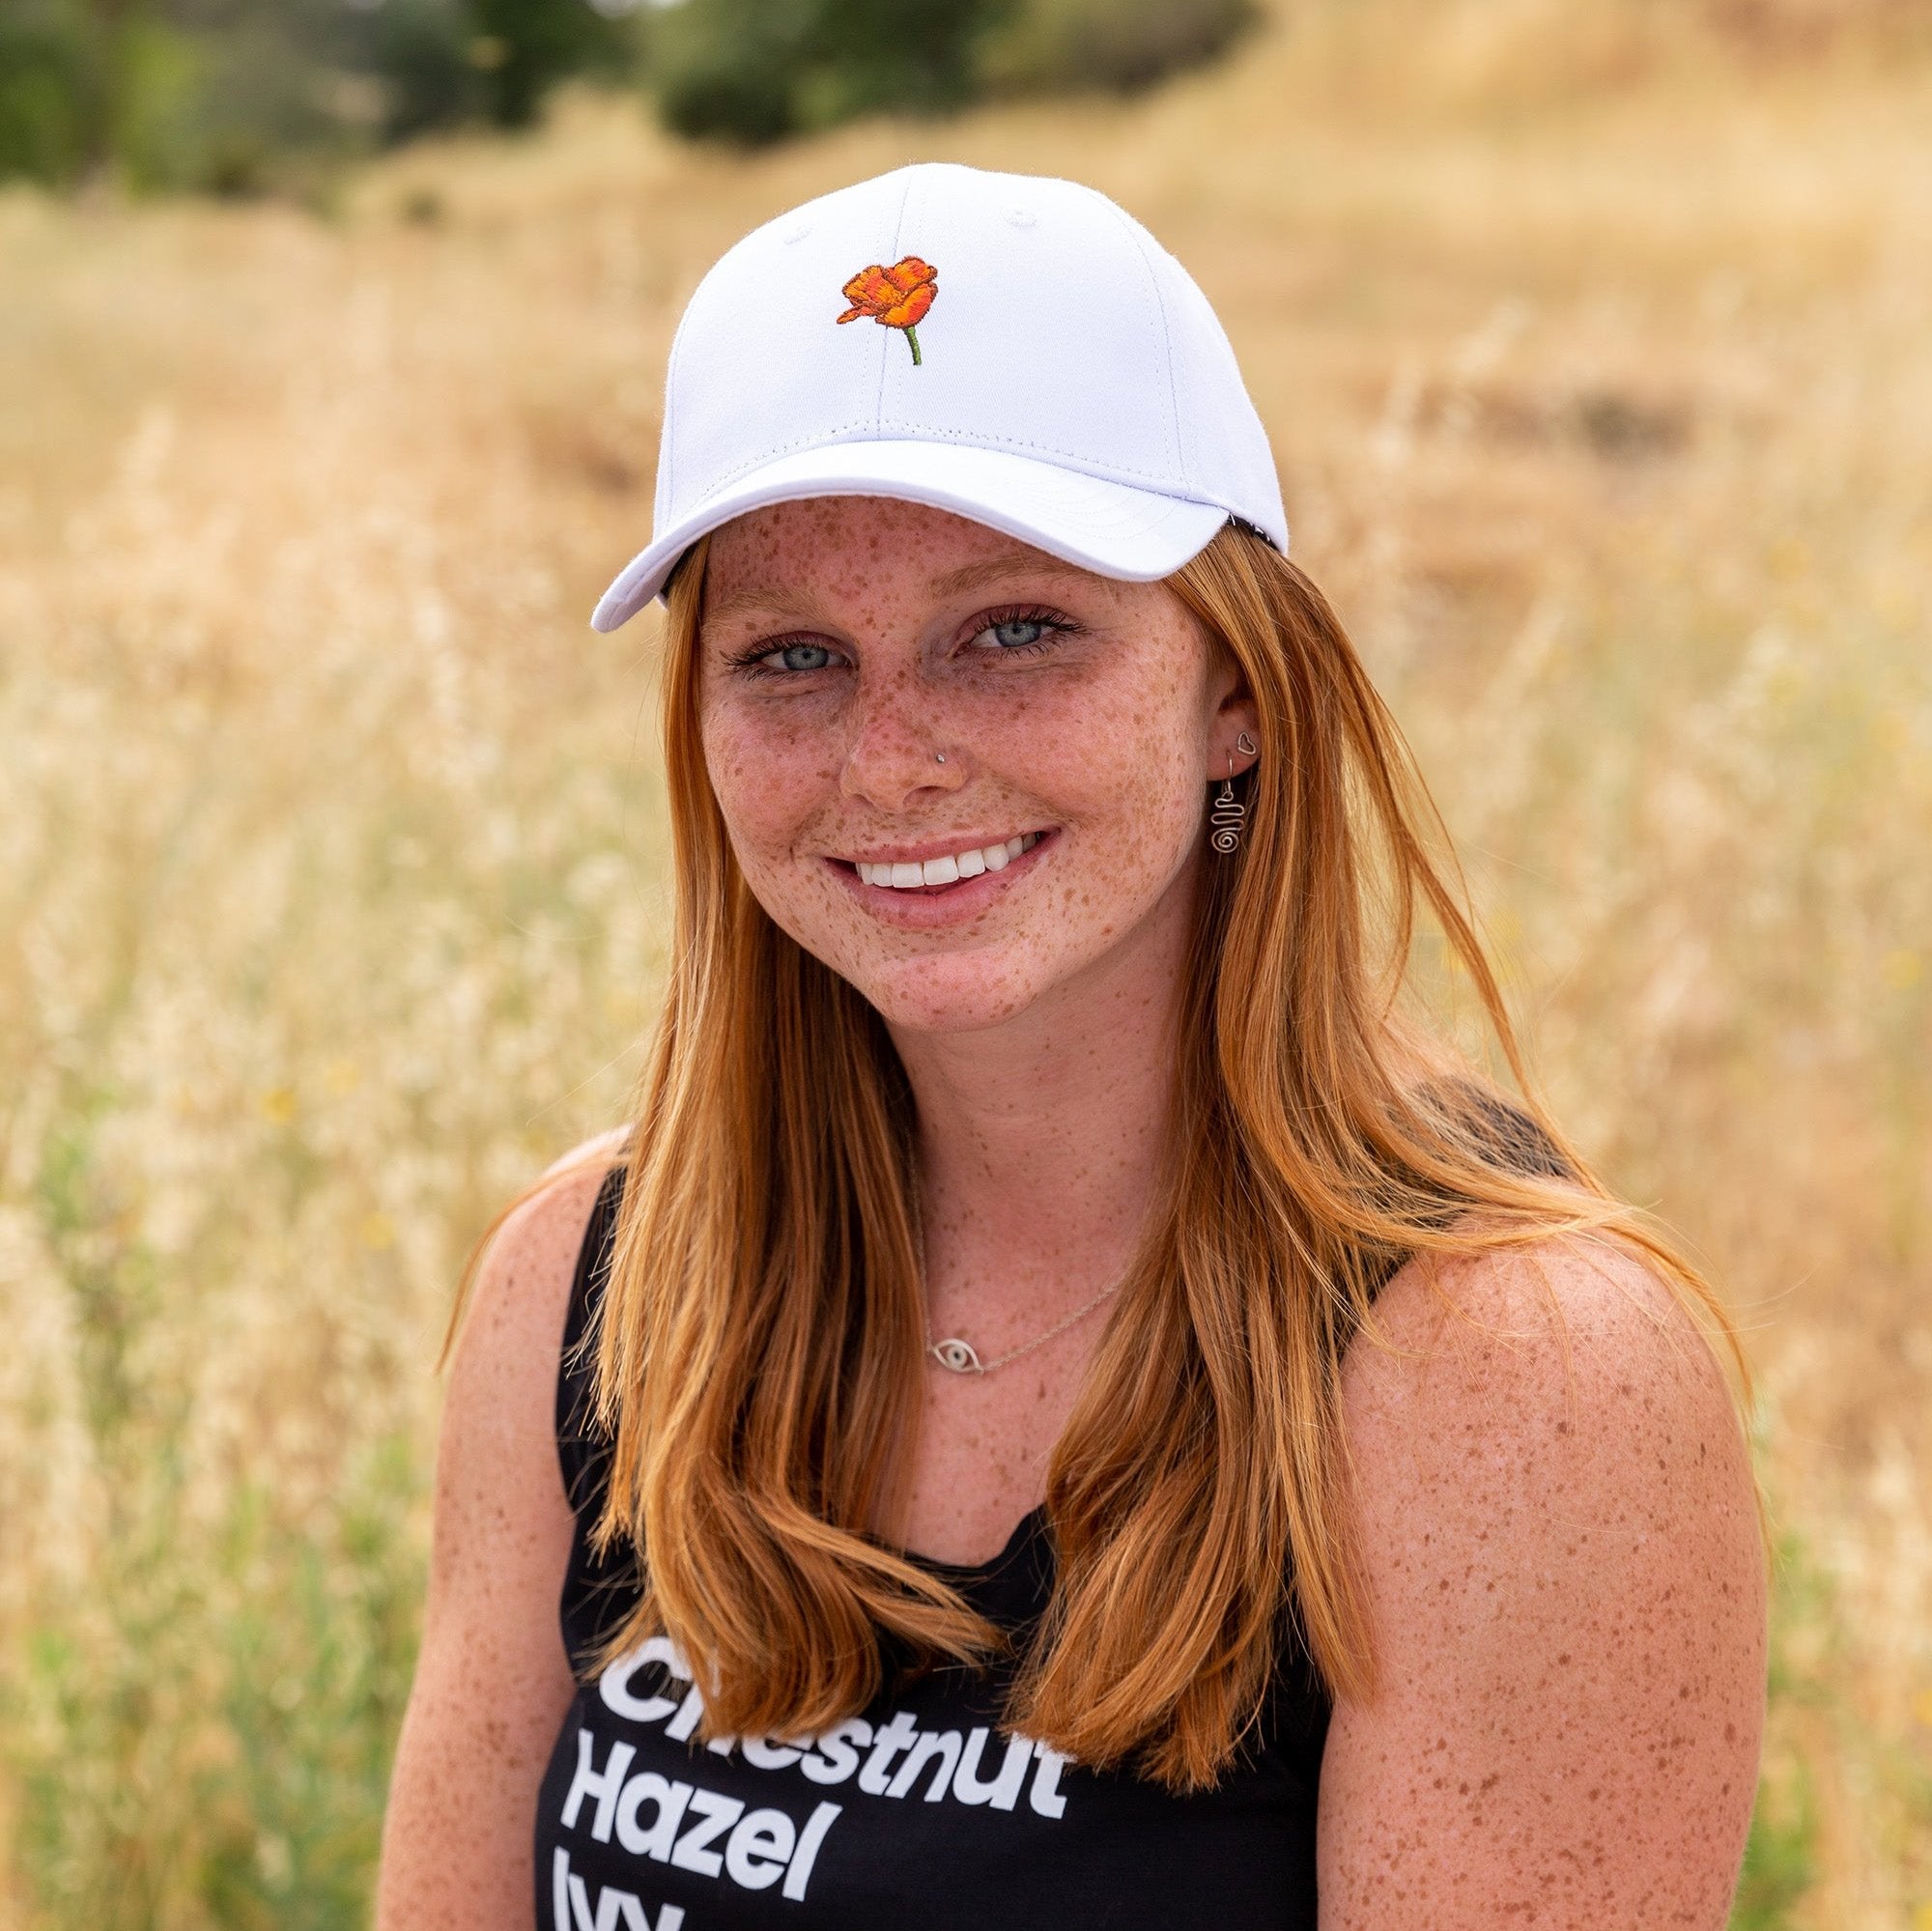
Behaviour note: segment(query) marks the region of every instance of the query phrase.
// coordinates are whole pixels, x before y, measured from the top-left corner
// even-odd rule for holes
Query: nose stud
[[[946,754],[943,753],[935,753],[936,761],[941,764],[946,763]]]

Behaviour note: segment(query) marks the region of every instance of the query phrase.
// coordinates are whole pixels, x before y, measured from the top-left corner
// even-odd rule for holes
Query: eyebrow
[[[1086,578],[1092,574],[1070,563],[1029,549],[1014,549],[949,572],[931,581],[929,593],[941,598],[951,598],[1019,574]],[[703,620],[707,625],[727,623],[744,616],[763,613],[779,617],[823,620],[826,614],[812,598],[798,598],[781,590],[752,588],[704,604]]]
[[[714,600],[707,595],[701,610],[702,626],[726,623],[745,615],[767,614],[777,617],[815,616],[820,614],[814,600],[798,600],[782,592],[753,588]]]
[[[1012,575],[1025,574],[1084,578],[1093,574],[1071,563],[1030,549],[1015,549],[966,566],[934,580],[932,589],[941,596],[949,596],[979,588]]]

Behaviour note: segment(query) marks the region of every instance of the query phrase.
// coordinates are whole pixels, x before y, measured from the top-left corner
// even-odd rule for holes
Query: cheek
[[[1105,878],[1115,889],[1102,895],[1122,918],[1132,918],[1165,891],[1184,865],[1200,835],[1201,809],[1197,782],[1198,753],[1179,738],[1154,733],[1135,742],[1132,767],[1117,775],[1102,858]]]
[[[795,832],[824,797],[826,786],[837,779],[821,738],[796,721],[786,723],[723,706],[706,713],[701,725],[701,742],[711,784],[740,857],[748,867],[788,846]]]
[[[1123,839],[1144,846],[1145,861],[1157,866],[1172,864],[1177,841],[1183,842],[1200,809],[1200,752],[1194,715],[1176,690],[1156,689],[1086,707],[1077,727],[1060,735],[1065,789],[1096,832],[1104,832],[1110,842]]]
[[[840,910],[836,883],[814,866],[799,864],[795,855],[821,815],[829,784],[836,790],[836,775],[819,745],[795,727],[774,729],[763,720],[725,714],[704,720],[701,738],[707,770],[738,867],[753,895],[777,925],[804,948],[824,957],[826,936]]]

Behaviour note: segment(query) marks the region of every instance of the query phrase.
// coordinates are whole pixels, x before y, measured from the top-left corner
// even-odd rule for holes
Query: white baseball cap
[[[1194,280],[1141,224],[1097,190],[1064,180],[922,162],[826,194],[753,231],[711,268],[689,302],[669,353],[652,540],[610,585],[591,618],[595,630],[613,631],[661,591],[681,554],[701,535],[747,512],[777,501],[831,495],[887,496],[953,511],[1101,575],[1139,582],[1163,578],[1197,554],[1232,516],[1286,550],[1287,523],[1269,445],[1222,327]]]

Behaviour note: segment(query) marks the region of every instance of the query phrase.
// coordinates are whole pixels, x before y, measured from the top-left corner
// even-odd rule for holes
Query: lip
[[[947,886],[906,889],[867,885],[861,880],[855,867],[860,857],[867,863],[911,863],[969,849],[970,834],[951,841],[876,847],[848,859],[824,858],[819,860],[867,914],[902,929],[930,931],[972,920],[1016,885],[1058,844],[1059,827],[1028,827],[1038,832],[1037,842],[999,871],[990,870]],[[999,840],[990,834],[981,842],[988,845]]]
[[[1020,826],[1017,830],[996,831],[983,834],[965,833],[917,844],[887,844],[837,856],[827,861],[845,866],[855,866],[860,863],[917,863],[1008,842],[1015,836],[1026,836],[1037,833],[1043,841],[1054,827]]]

